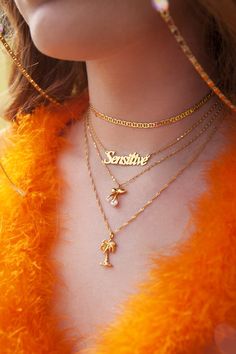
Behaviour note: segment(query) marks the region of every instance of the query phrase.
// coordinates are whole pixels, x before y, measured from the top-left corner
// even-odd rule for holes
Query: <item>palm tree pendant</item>
[[[127,191],[119,186],[120,187],[114,188],[112,188],[112,190],[111,194],[107,196],[107,200],[110,204],[111,205],[114,207],[118,206],[119,202],[119,199],[118,199],[120,195],[125,194]]]
[[[107,267],[113,267],[113,265],[111,264],[109,259],[110,253],[114,253],[116,250],[117,244],[113,240],[114,234],[112,233],[111,232],[110,237],[107,241],[107,239],[103,240],[100,246],[100,248],[105,255],[103,262],[100,262],[100,265]]]

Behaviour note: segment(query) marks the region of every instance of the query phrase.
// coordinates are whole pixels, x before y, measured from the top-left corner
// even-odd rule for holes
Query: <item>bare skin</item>
[[[76,0],[34,1],[14,0],[29,26],[34,43],[43,53],[57,58],[81,61],[86,61],[88,77],[90,99],[97,109],[113,116],[136,121],[147,120],[158,120],[179,112],[195,103],[207,93],[208,89],[181,52],[159,16],[147,0],[129,0],[125,2],[105,0],[84,2]],[[223,124],[200,157],[170,188],[166,193],[134,222],[117,236],[118,250],[110,259],[115,266],[111,269],[102,268],[99,264],[103,257],[99,247],[102,240],[107,237],[107,232],[97,206],[89,180],[85,162],[83,140],[83,121],[72,126],[66,134],[73,145],[72,149],[59,157],[58,163],[68,185],[65,191],[63,203],[59,206],[59,216],[66,219],[61,234],[61,239],[53,255],[61,265],[57,267],[67,288],[57,288],[54,307],[67,316],[61,326],[74,326],[76,332],[91,337],[81,348],[93,343],[92,335],[96,332],[96,326],[104,326],[114,318],[122,301],[131,293],[137,290],[135,284],[145,277],[151,265],[149,257],[152,252],[170,252],[170,247],[189,235],[185,231],[189,217],[189,205],[206,187],[202,174],[206,162],[211,161],[226,144],[222,132],[227,123]],[[202,137],[196,144],[166,163],[146,174],[135,183],[130,186],[128,195],[123,197],[121,209],[115,210],[104,200],[114,186],[97,158],[95,151],[91,149],[91,163],[96,175],[96,181],[106,213],[113,227],[120,225],[151,197],[188,159],[203,142]],[[198,112],[192,118],[165,128],[146,131],[118,127],[98,120],[91,114],[91,118],[98,134],[108,147],[114,148],[118,151],[137,151],[142,154],[156,149],[172,139],[186,129],[203,114]],[[211,75],[214,66],[205,53],[201,26],[184,1],[179,0],[174,2],[172,9],[176,21],[185,37],[190,43],[193,51]],[[136,172],[136,167],[113,169],[121,180],[127,179]],[[215,350],[213,345],[206,353],[213,354]],[[224,354],[232,354],[228,349]],[[209,108],[210,102],[203,110]]]

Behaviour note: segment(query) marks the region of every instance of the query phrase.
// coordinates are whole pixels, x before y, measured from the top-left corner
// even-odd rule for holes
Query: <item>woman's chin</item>
[[[107,11],[99,7],[94,0],[88,3],[76,0],[67,2],[60,0],[42,1],[36,6],[32,6],[27,15],[27,22],[29,26],[32,40],[39,51],[48,56],[63,60],[80,61],[94,60],[105,58],[118,52],[144,34],[148,27],[138,22],[134,14],[132,21],[128,18],[123,22],[123,27],[121,27],[119,17],[114,12],[112,6],[108,7]],[[118,5],[119,12],[122,12]]]

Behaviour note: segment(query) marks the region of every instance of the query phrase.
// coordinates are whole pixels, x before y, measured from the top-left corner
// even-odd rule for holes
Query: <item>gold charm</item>
[[[103,262],[100,262],[100,265],[107,267],[113,267],[113,266],[110,262],[109,258],[110,254],[110,252],[114,253],[116,250],[117,245],[116,245],[115,241],[112,240],[114,236],[113,232],[112,234],[111,232],[110,237],[107,241],[106,239],[101,242],[100,248],[105,255]]]
[[[118,197],[121,195],[126,193],[126,190],[122,188],[118,187],[116,188],[112,188],[112,191],[110,195],[106,198],[109,203],[114,207],[116,207],[119,203]]]
[[[150,154],[145,156],[144,157],[139,154],[135,152],[128,155],[124,155],[118,156],[115,151],[105,151],[105,153],[107,157],[107,159],[104,159],[103,162],[105,164],[121,165],[126,166],[145,166],[150,158],[151,156]]]

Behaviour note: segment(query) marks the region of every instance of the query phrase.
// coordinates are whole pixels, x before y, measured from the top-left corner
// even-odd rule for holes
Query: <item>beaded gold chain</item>
[[[140,177],[158,165],[182,151],[189,146],[194,142],[205,132],[206,132],[217,118],[219,114],[223,109],[223,105],[221,104],[218,110],[214,114],[211,118],[195,136],[190,139],[189,141],[178,148],[172,151],[168,154],[162,157],[149,166],[126,181],[120,182],[118,180],[111,171],[108,165],[103,163],[108,173],[112,180],[116,185],[116,187],[113,187],[110,194],[106,198],[112,206],[116,207],[119,203],[119,197],[127,193],[126,187]],[[103,158],[100,150],[98,146],[91,133],[89,122],[89,114],[87,114],[86,121],[86,125],[99,159],[103,162]],[[205,118],[210,113],[206,112],[204,116],[201,119]],[[175,145],[171,143],[168,145],[172,146]],[[184,138],[187,134],[183,135]],[[212,107],[211,109],[208,111],[212,111]],[[194,128],[188,128],[192,130]]]
[[[123,120],[118,118],[112,117],[101,112],[96,109],[90,101],[89,107],[91,110],[95,115],[97,117],[105,121],[113,124],[131,128],[146,129],[156,128],[161,127],[165,125],[172,124],[182,120],[195,112],[200,109],[203,105],[207,103],[212,96],[214,92],[210,91],[209,93],[202,98],[199,102],[195,104],[191,107],[177,115],[158,121],[152,122],[143,122],[131,121]]]
[[[114,240],[115,236],[132,222],[138,218],[144,211],[149,206],[156,200],[160,197],[160,196],[178,177],[182,175],[185,170],[194,162],[203,150],[214,134],[217,130],[218,126],[216,125],[211,132],[206,140],[194,155],[190,158],[186,164],[177,171],[177,173],[170,178],[167,183],[164,184],[160,190],[155,193],[151,199],[150,199],[139,209],[126,221],[117,228],[113,230],[109,222],[103,207],[99,196],[90,164],[90,158],[88,138],[87,131],[87,124],[88,110],[87,113],[86,118],[84,121],[84,140],[86,164],[89,176],[93,191],[94,192],[98,207],[102,216],[105,225],[108,232],[109,238],[102,241],[100,245],[100,249],[104,255],[104,260],[99,264],[109,268],[114,266],[110,262],[110,254],[115,252],[117,248],[117,244]]]

